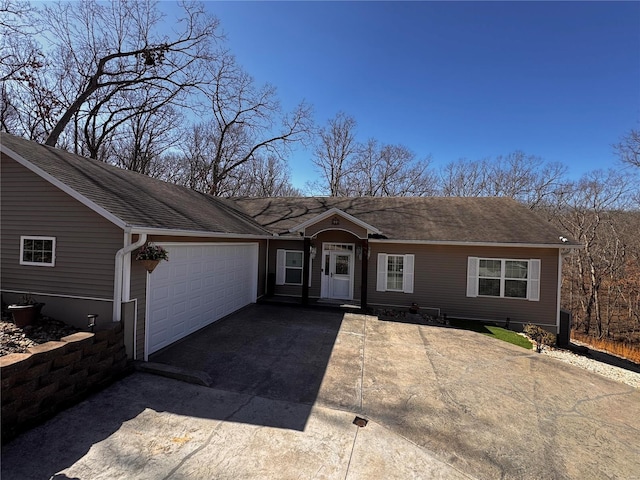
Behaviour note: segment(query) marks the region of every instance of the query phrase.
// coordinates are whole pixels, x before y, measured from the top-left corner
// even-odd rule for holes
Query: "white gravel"
[[[581,355],[579,355],[567,350],[562,350],[545,347],[541,353],[570,364],[577,366],[619,382],[624,383],[635,388],[640,389],[640,373],[635,372],[627,369],[615,366]]]

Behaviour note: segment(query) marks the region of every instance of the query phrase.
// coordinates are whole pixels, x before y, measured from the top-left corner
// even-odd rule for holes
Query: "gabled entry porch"
[[[316,304],[321,305],[341,304],[356,305],[365,310],[367,306],[367,289],[369,270],[369,235],[379,233],[377,229],[337,209],[331,209],[290,230],[295,236],[270,240],[267,271],[271,273],[272,297],[287,297],[298,298],[302,305]]]

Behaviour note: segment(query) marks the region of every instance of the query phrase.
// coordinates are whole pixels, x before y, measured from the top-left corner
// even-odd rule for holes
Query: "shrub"
[[[547,346],[555,344],[556,338],[553,334],[536,325],[528,324],[524,326],[523,331],[529,338],[536,343],[536,350],[538,353],[542,352],[544,346]]]

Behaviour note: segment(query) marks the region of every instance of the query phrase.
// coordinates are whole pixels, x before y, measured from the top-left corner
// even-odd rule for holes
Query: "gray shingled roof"
[[[563,244],[559,238],[565,234],[521,204],[509,198],[412,197],[354,198],[299,197],[221,199],[80,156],[3,133],[0,138],[3,145],[46,172],[132,227],[150,228],[244,235],[292,235],[290,229],[332,208],[337,208],[380,230],[385,238],[393,240],[444,242],[462,242],[551,245],[577,245],[573,240]]]
[[[443,242],[465,242],[550,245],[574,245],[572,241],[564,243],[558,237],[567,235],[514,199],[493,197],[475,198],[447,197],[383,197],[331,198],[323,197],[291,198],[234,198],[235,204],[262,225],[278,234],[286,234],[292,228],[334,207],[339,209],[380,230],[385,238],[393,240],[409,240]]]
[[[132,227],[195,231],[199,232],[247,235],[269,235],[270,233],[238,211],[227,201],[130,171],[122,169],[61,150],[43,145],[4,133],[2,133],[0,139],[3,145],[104,209]]]

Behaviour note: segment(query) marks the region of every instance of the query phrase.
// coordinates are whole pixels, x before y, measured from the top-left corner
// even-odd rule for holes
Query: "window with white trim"
[[[391,291],[403,291],[403,273],[404,255],[387,255],[387,286],[386,290]]]
[[[534,301],[539,301],[540,265],[540,259],[510,259],[488,258],[468,257],[467,297],[479,297],[519,298]]]
[[[276,285],[302,285],[304,253],[303,251],[278,249],[276,253]],[[312,261],[310,257],[309,264],[309,286],[311,282],[311,271]]]
[[[20,265],[43,266],[55,266],[55,255],[56,237],[32,236],[21,236],[20,243]]]
[[[388,254],[380,253],[378,255],[377,286],[376,291],[391,291],[407,293],[413,293],[414,277],[414,266],[415,256],[411,254],[400,255],[396,254]]]

